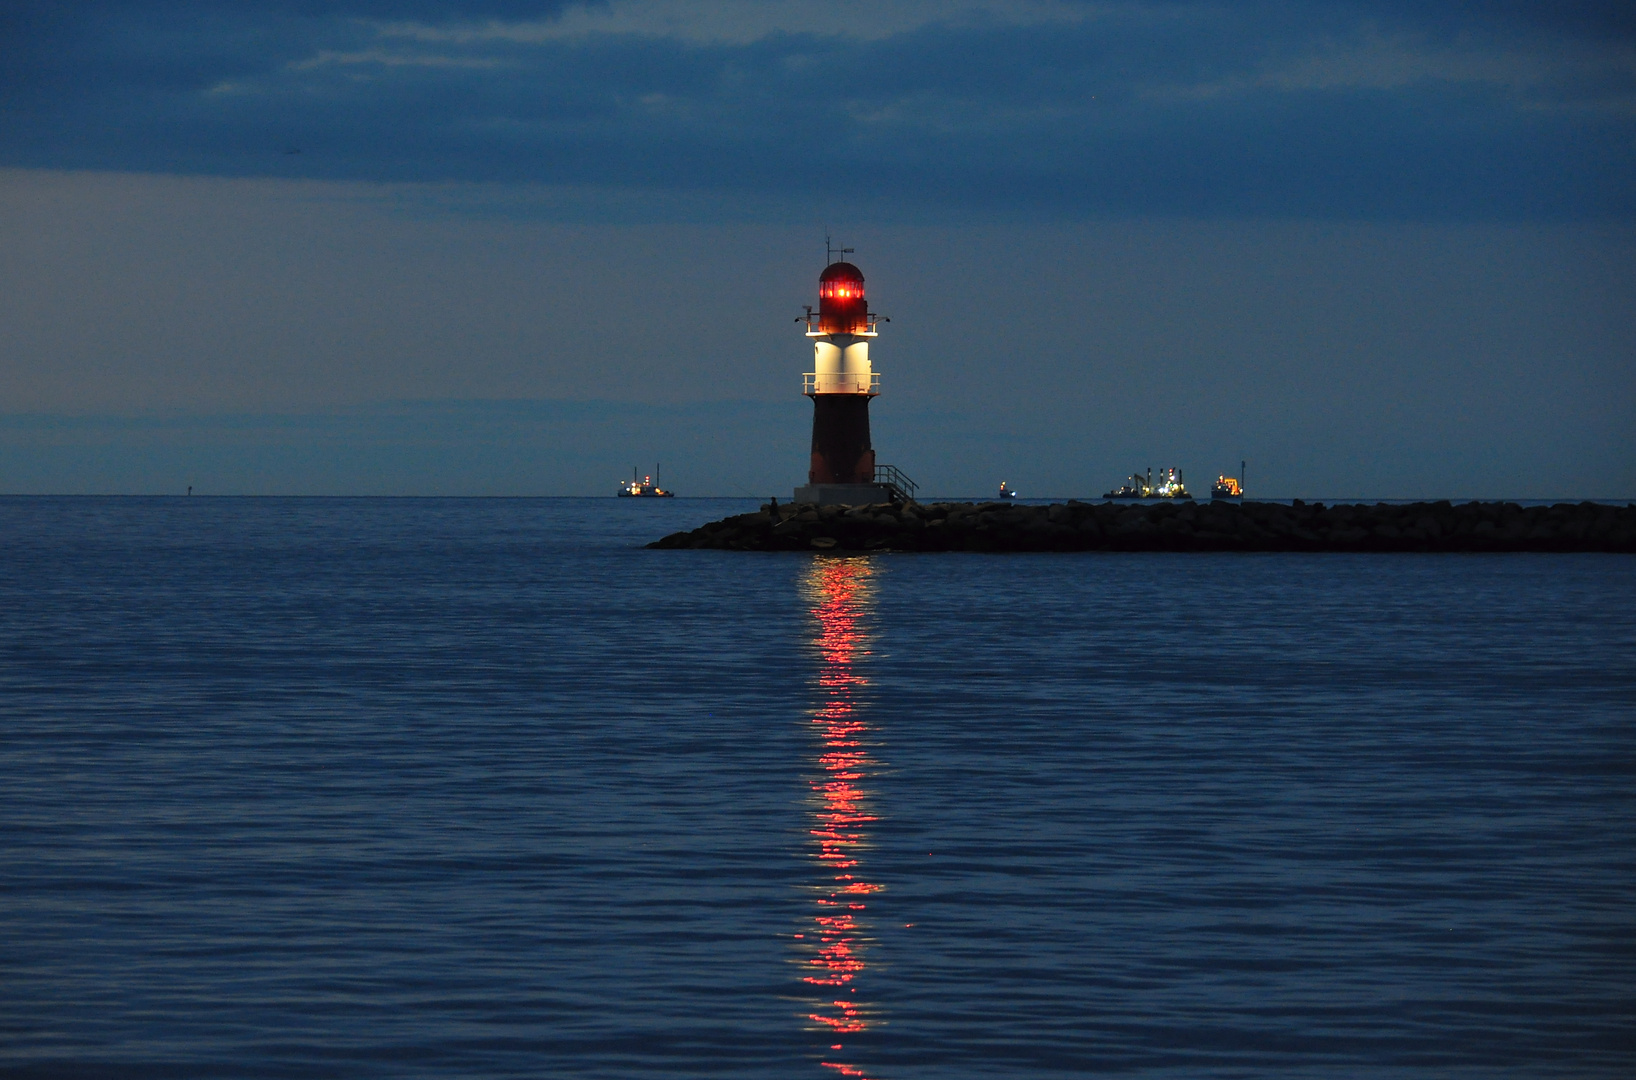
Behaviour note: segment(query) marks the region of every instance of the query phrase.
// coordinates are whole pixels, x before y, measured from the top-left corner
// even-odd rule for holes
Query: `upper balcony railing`
[[[803,394],[810,396],[817,394],[866,394],[872,396],[879,395],[880,373],[872,373],[867,376],[845,373],[836,374],[828,373],[803,373]]]
[[[828,332],[820,329],[820,312],[809,310],[805,316],[796,318],[796,322],[806,322],[805,336],[812,337],[827,336]],[[854,332],[852,336],[865,337],[871,337],[878,336],[878,323],[891,321],[886,317],[872,312],[866,314],[866,324],[863,330]]]

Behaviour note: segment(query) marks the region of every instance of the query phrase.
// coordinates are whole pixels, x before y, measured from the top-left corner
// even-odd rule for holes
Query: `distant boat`
[[[1193,496],[1187,492],[1180,468],[1160,468],[1157,484],[1154,479],[1153,470],[1149,468],[1145,476],[1139,473],[1133,474],[1117,489],[1104,494],[1104,499],[1136,500],[1159,499],[1192,500]]]
[[[1218,474],[1218,479],[1212,488],[1211,497],[1212,502],[1223,502],[1238,503],[1242,501],[1243,491],[1242,480],[1245,475],[1245,462],[1241,461],[1240,477],[1236,478]]]
[[[653,476],[644,476],[638,481],[637,476],[637,470],[633,467],[633,480],[627,483],[622,483],[617,492],[617,497],[669,498],[674,496],[674,492],[664,489],[654,480]],[[656,464],[656,475],[659,470]]]
[[[1017,492],[1013,489],[1009,489],[1006,482],[1002,481],[999,488],[998,494],[998,498],[1002,500],[1009,500],[1017,498]]]
[[[1149,485],[1140,474],[1134,474],[1118,488],[1104,494],[1104,499],[1136,499],[1145,498]]]

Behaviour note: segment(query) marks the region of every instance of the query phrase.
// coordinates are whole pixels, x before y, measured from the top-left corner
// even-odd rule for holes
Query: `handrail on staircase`
[[[899,501],[912,503],[916,501],[915,496],[918,485],[896,466],[878,464],[875,468],[875,483],[886,487],[893,492]]]

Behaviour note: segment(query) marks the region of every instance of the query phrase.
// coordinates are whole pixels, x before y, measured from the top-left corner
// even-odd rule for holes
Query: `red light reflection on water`
[[[825,989],[832,1000],[822,1000],[808,1016],[826,1032],[826,1041],[867,1030],[872,1012],[855,997],[857,979],[865,969],[866,934],[862,922],[868,896],[882,888],[863,879],[859,856],[867,841],[866,825],[878,819],[869,812],[867,792],[860,786],[874,765],[863,742],[869,731],[855,698],[867,682],[855,666],[869,645],[862,620],[872,601],[869,559],[815,559],[804,586],[817,624],[816,644],[822,663],[818,684],[823,699],[812,717],[819,738],[818,773],[811,782],[816,798],[811,831],[823,877],[812,918],[815,931],[801,937],[807,951],[805,983]],[[868,1078],[859,1067],[826,1059],[820,1063],[842,1076]]]

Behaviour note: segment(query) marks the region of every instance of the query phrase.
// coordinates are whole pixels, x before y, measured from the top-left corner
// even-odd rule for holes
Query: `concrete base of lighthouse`
[[[896,494],[887,484],[865,484],[807,484],[794,489],[793,503],[802,504],[829,505],[850,505],[855,506],[895,502]]]

